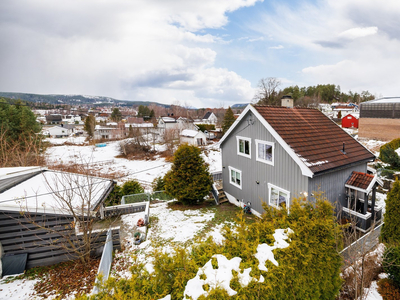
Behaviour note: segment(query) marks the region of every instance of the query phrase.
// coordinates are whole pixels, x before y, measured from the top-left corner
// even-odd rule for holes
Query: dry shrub
[[[113,171],[104,172],[104,168],[101,168],[97,170],[93,168],[89,169],[88,165],[86,164],[70,163],[66,164],[62,163],[53,163],[52,165],[48,165],[48,169],[66,172],[79,174],[88,175],[99,177],[110,179],[117,179],[123,177],[124,177],[128,174],[120,171],[116,171],[112,172]]]
[[[378,275],[383,271],[381,264],[381,255],[375,252],[365,255],[364,262],[362,258],[359,259],[354,266],[349,267],[343,272],[342,277],[344,281],[340,293],[340,298],[345,300],[349,299],[355,299],[356,295],[356,286],[357,288],[357,295],[360,296],[363,288],[370,288],[371,282],[379,279]]]
[[[378,291],[381,296],[382,296],[383,300],[396,300],[400,299],[400,289],[398,289],[395,285],[393,280],[386,278],[382,279],[377,282],[378,286]]]
[[[0,133],[0,167],[8,167],[31,166],[43,166],[45,161],[44,158],[43,153],[46,147],[46,143],[43,143],[41,135],[35,135],[30,137],[26,137],[22,136],[17,140],[12,141],[6,138],[6,131]]]

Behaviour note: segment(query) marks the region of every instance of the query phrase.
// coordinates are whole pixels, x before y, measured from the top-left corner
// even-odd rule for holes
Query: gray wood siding
[[[336,203],[343,205],[347,205],[345,198],[345,183],[353,171],[362,172],[367,173],[367,163],[363,163],[356,165],[340,170],[311,178],[309,181],[309,189],[308,193],[311,200],[316,200],[310,195],[315,192],[319,190],[324,192],[324,196],[327,197],[330,202],[334,204]]]
[[[291,199],[299,196],[300,192],[308,191],[308,177],[302,175],[301,170],[289,155],[258,120],[253,115],[254,124],[248,126],[247,121],[247,115],[242,120],[231,133],[221,146],[222,152],[223,180],[223,187],[226,192],[238,199],[251,203],[252,208],[261,213],[264,211],[262,207],[262,202],[269,203],[268,182],[290,192]],[[263,163],[256,160],[256,139],[275,143],[274,158],[274,166]],[[236,136],[246,137],[251,138],[251,159],[237,155],[237,141]],[[242,171],[242,190],[230,183],[229,166]],[[259,184],[255,183],[259,180]]]
[[[0,211],[0,241],[4,249],[5,255],[27,253],[28,257],[26,270],[38,266],[46,266],[78,258],[72,253],[68,253],[68,251],[61,246],[64,241],[62,237],[58,232],[71,232],[68,228],[73,220],[72,216],[57,215],[51,214],[38,214],[32,215],[27,218],[19,212]],[[93,252],[95,252],[103,246],[106,239],[106,231],[99,233],[93,233],[93,237],[94,241],[92,245]],[[119,229],[113,229],[113,237],[114,249],[120,249]],[[31,224],[33,220],[48,228],[51,227],[55,232],[49,232],[49,230],[39,228],[35,224]],[[79,243],[81,238],[73,233],[70,238]]]

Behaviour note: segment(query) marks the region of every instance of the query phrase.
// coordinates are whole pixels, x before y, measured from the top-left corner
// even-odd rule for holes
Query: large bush
[[[395,181],[392,190],[387,194],[386,205],[386,211],[384,217],[385,222],[382,228],[381,235],[381,241],[385,243],[390,245],[395,244],[395,245],[400,244],[400,185],[400,181]]]
[[[141,263],[134,261],[131,269],[132,275],[131,279],[116,280],[111,278],[95,299],[159,299],[171,293],[171,299],[182,299],[187,281],[195,276],[198,270],[216,254],[223,254],[228,260],[239,256],[242,260],[240,269],[251,268],[250,276],[254,279],[247,286],[241,287],[236,271],[230,285],[238,294],[229,298],[231,299],[335,299],[338,294],[341,284],[340,272],[341,258],[336,250],[336,238],[338,231],[332,207],[328,201],[319,199],[315,205],[295,200],[288,213],[284,208],[280,210],[265,206],[266,211],[263,218],[248,226],[245,222],[242,215],[237,221],[237,226],[235,230],[226,227],[224,232],[225,240],[222,245],[217,245],[210,238],[192,246],[190,252],[181,248],[176,248],[168,254],[164,253],[154,253],[154,272],[149,274]],[[274,250],[273,255],[280,265],[276,266],[269,261],[265,264],[269,271],[260,271],[258,267],[259,262],[254,255],[259,244],[266,243],[270,245],[274,244],[273,234],[276,228],[291,228],[294,233],[290,235],[289,247]],[[219,289],[209,291],[208,299],[228,299],[227,292]],[[258,280],[261,275],[266,279],[262,283]],[[217,269],[217,262],[213,261],[213,266]]]
[[[198,202],[202,202],[204,198],[211,191],[212,179],[208,167],[201,155],[201,150],[197,147],[192,145],[184,144],[177,149],[174,155],[172,168],[164,177],[166,193],[174,197],[178,200],[187,204],[192,204]]]
[[[395,139],[390,142],[385,144],[380,147],[380,153],[379,158],[384,162],[389,164],[394,168],[399,168],[400,166],[400,159],[399,155],[394,151],[399,148],[400,148],[400,138],[396,139]]]
[[[117,205],[121,204],[121,200],[123,196],[128,195],[144,193],[144,189],[137,180],[132,180],[124,183],[122,186],[118,185],[114,186],[114,188],[108,196],[106,200],[105,201],[106,205],[109,206]]]

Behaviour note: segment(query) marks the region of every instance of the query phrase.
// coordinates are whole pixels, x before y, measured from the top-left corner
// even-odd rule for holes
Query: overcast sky
[[[340,85],[342,92],[368,90],[378,96],[399,96],[400,68],[400,0],[327,0],[323,1],[289,0],[263,1],[249,0],[59,0],[0,0],[0,91],[51,94],[77,94],[107,96],[119,99],[154,101],[167,104],[178,103],[198,107],[216,107],[251,102],[259,79],[265,77],[278,77],[282,82],[281,88],[292,85],[305,86],[330,83]]]

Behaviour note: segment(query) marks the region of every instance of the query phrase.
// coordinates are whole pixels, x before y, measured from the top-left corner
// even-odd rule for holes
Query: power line
[[[35,198],[48,195],[53,194],[64,192],[76,189],[87,186],[91,186],[97,184],[108,181],[119,179],[133,175],[159,168],[164,167],[169,164],[173,164],[170,162],[169,162],[164,163],[164,164],[146,169],[137,171],[120,176],[113,179],[108,179],[102,180],[98,182],[85,185],[73,188],[66,189],[57,191],[53,191],[46,193],[42,194],[16,198],[15,199],[1,200],[0,203],[2,203],[21,200],[22,199]],[[193,154],[183,157],[178,160],[179,161],[186,159],[192,156],[196,155],[197,154]],[[206,149],[201,149],[201,151],[206,151]],[[75,173],[74,174],[81,175],[83,174]]]

